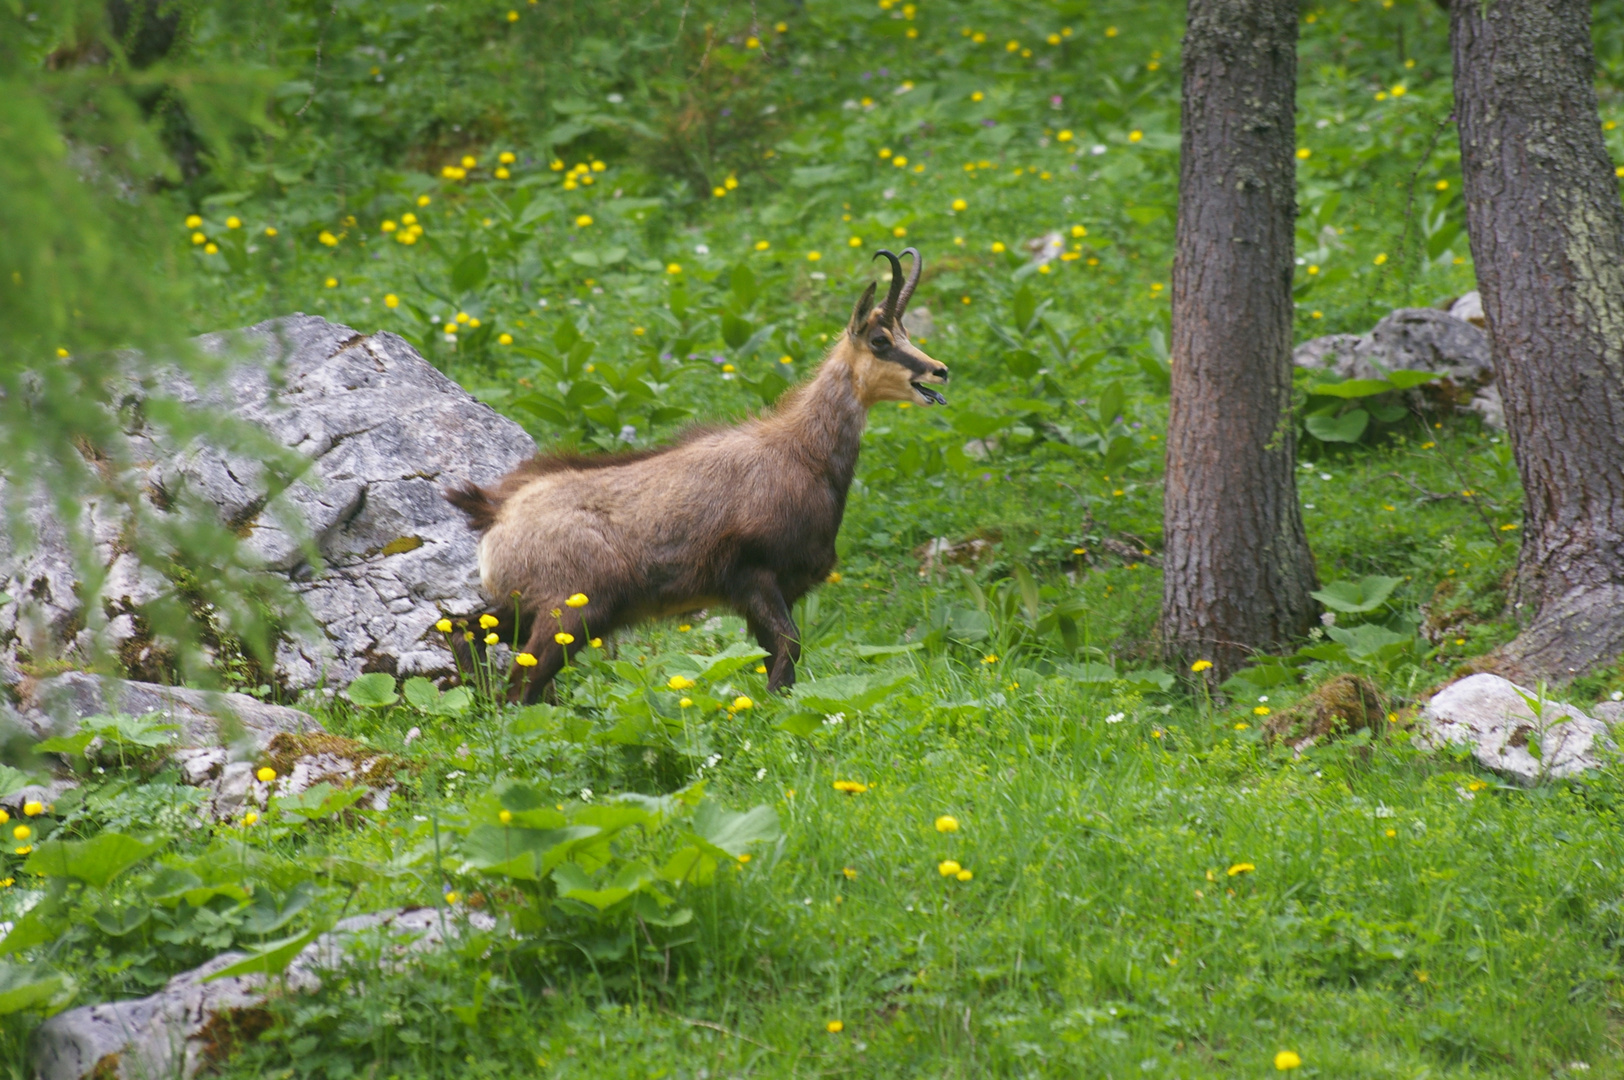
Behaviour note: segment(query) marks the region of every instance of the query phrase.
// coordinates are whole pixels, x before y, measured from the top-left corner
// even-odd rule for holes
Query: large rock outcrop
[[[198,344],[211,353],[245,357],[206,398],[184,382],[171,381],[169,393],[249,421],[310,462],[298,481],[267,504],[264,465],[249,456],[207,445],[171,446],[149,428],[133,433],[137,458],[151,462],[145,479],[156,512],[164,511],[164,494],[182,489],[214,505],[264,567],[286,577],[321,629],[290,637],[279,645],[274,676],[287,689],[343,685],[368,670],[444,677],[453,670],[449,652],[431,625],[444,614],[465,615],[481,612],[474,538],[461,516],[440,497],[442,488],[464,481],[490,482],[536,451],[521,427],[495,413],[423,360],[404,339],[390,333],[365,334],[315,317],[294,315],[231,334],[207,335]],[[0,592],[16,599],[0,607],[0,680],[15,685],[20,658],[80,660],[90,654],[67,534],[51,513],[45,492],[31,491],[29,517],[38,542],[24,552],[0,533]],[[126,658],[139,653],[140,608],[170,586],[122,550],[123,518],[89,506],[98,560],[108,571],[102,603],[114,616],[107,632]],[[302,537],[312,540],[325,566],[317,573],[304,556]]]
[[[194,970],[175,977],[158,993],[136,1000],[86,1006],[62,1012],[48,1019],[35,1033],[33,1063],[35,1080],[149,1080],[160,1077],[187,1080],[223,1061],[234,1049],[257,1036],[272,1020],[265,1006],[271,980],[260,974],[213,977],[246,957],[242,952],[226,952]],[[377,934],[387,940],[381,959],[391,969],[406,962],[410,955],[435,949],[470,928],[489,932],[495,920],[482,912],[457,915],[430,907],[349,917],[305,947],[277,980],[293,991],[311,992],[319,988],[324,974],[342,965],[347,947],[358,934]]]
[[[1607,724],[1564,702],[1540,699],[1540,695],[1493,674],[1481,673],[1459,680],[1433,696],[1418,717],[1417,726],[1421,739],[1432,746],[1467,745],[1480,765],[1520,783],[1529,786],[1548,779],[1571,777],[1601,766],[1611,759],[1614,746]]]
[[[1468,411],[1477,412],[1490,427],[1504,428],[1503,411],[1494,379],[1488,336],[1482,326],[1481,306],[1474,293],[1455,301],[1449,309],[1407,308],[1394,310],[1365,334],[1329,334],[1297,345],[1292,356],[1296,366],[1318,370],[1338,380],[1382,378],[1388,372],[1403,370],[1427,371],[1442,374],[1449,391],[1447,397]]]

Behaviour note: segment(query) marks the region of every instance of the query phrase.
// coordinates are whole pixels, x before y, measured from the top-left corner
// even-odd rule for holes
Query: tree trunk
[[[1308,630],[1314,619],[1314,569],[1303,526],[1294,476],[1295,448],[1292,384],[1295,132],[1293,123],[1298,7],[1296,0],[1190,0],[1183,56],[1183,127],[1177,243],[1172,288],[1172,385],[1164,502],[1166,555],[1161,631],[1166,650],[1178,659],[1211,659],[1220,674],[1238,666],[1254,651],[1274,651]]]
[[[1468,228],[1505,415],[1525,494],[1522,543],[1513,600],[1524,629],[1497,657],[1508,674],[1566,682],[1589,669],[1614,662],[1624,650],[1624,210],[1599,125],[1588,0],[1455,0],[1451,14],[1451,40]]]

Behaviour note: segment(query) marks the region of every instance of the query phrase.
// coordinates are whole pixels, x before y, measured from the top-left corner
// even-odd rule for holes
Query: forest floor
[[[914,244],[925,254],[926,349],[954,369],[947,408],[876,408],[840,540],[841,571],[795,612],[807,640],[800,696],[772,699],[732,616],[634,628],[566,674],[558,705],[516,710],[422,693],[339,696],[315,709],[328,729],[400,760],[389,810],[276,800],[253,822],[194,829],[199,792],[133,749],[37,820],[38,840],[154,834],[163,846],[106,887],[54,888],[72,929],[26,954],[75,980],[79,1002],[139,996],[216,953],[319,930],[341,915],[411,904],[496,914],[499,925],[400,969],[361,958],[316,995],[289,994],[218,1069],[238,1077],[1257,1076],[1285,1067],[1328,1078],[1624,1076],[1624,772],[1520,788],[1410,738],[1425,694],[1515,632],[1505,613],[1522,497],[1507,440],[1437,400],[1336,443],[1299,431],[1299,490],[1320,579],[1384,593],[1338,626],[1380,625],[1391,646],[1351,652],[1318,631],[1293,658],[1267,658],[1220,687],[1155,655],[1170,269],[1177,175],[1180,5],[846,2],[710,12],[567,12],[451,3],[436,13],[365,0],[329,21],[267,14],[264,40],[280,41],[279,133],[176,200],[176,241],[198,265],[198,332],[300,310],[407,337],[433,363],[548,443],[649,445],[692,421],[742,417],[812,370],[873,270],[873,250]],[[1474,287],[1460,204],[1444,17],[1431,3],[1305,6],[1299,90],[1299,338],[1366,330],[1392,307],[1435,305]],[[1392,720],[1296,754],[1263,740],[1263,722],[1345,671],[1373,680]],[[1624,46],[1611,29],[1600,38],[1603,117],[1618,157]],[[18,919],[48,893],[0,854],[0,920]],[[0,1027],[0,1075],[21,1077],[26,1027]],[[924,566],[921,547],[987,540],[964,564]],[[1624,687],[1616,669],[1567,690],[1582,707]],[[555,830],[584,826],[614,841],[584,845]]]

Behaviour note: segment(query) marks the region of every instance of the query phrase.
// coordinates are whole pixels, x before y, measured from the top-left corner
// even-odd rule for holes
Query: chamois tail
[[[471,482],[460,487],[445,489],[442,494],[444,498],[468,517],[470,527],[475,531],[482,534],[486,532],[494,525],[502,502],[493,496],[490,491]]]

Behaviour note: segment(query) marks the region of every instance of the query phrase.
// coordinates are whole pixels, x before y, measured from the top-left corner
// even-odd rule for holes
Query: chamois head
[[[850,362],[865,404],[889,400],[908,402],[922,405],[945,404],[946,399],[927,384],[946,384],[950,370],[911,343],[901,318],[920,278],[923,263],[916,249],[909,247],[902,254],[914,257],[910,276],[904,281],[899,255],[883,249],[874,258],[884,257],[891,263],[892,275],[888,294],[882,306],[875,307],[876,285],[871,283],[855,305],[846,333]]]

